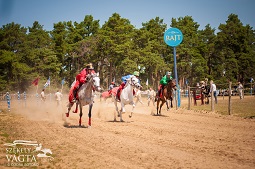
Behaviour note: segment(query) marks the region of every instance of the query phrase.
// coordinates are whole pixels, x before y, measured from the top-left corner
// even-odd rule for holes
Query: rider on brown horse
[[[163,92],[164,86],[166,86],[170,80],[172,80],[171,72],[167,71],[165,77],[164,75],[160,81],[160,84],[158,88],[158,91],[156,95],[155,102],[156,102],[158,97],[161,97]]]

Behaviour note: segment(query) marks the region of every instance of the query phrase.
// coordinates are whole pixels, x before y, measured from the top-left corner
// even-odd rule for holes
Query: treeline
[[[102,25],[90,15],[86,15],[83,21],[79,23],[70,21],[55,23],[52,31],[48,31],[44,30],[42,25],[35,21],[32,26],[27,28],[15,23],[10,23],[2,26],[0,30],[0,91],[13,90],[18,90],[23,91],[30,87],[33,80],[38,77],[40,78],[39,83],[45,83],[48,78],[51,77],[51,85],[60,86],[62,79],[65,79],[65,85],[70,86],[78,72],[88,63],[93,63],[94,67],[100,74],[101,83],[105,89],[115,79],[119,84],[121,76],[132,72],[139,69],[141,73],[141,81],[144,86],[148,78],[149,86],[156,88],[161,77],[168,71],[173,71],[173,49],[165,44],[163,36],[165,31],[168,29],[163,20],[158,17],[142,24],[142,27],[138,29],[133,26],[128,19],[122,18],[119,14],[115,13]],[[236,14],[230,14],[225,24],[220,24],[218,28],[219,32],[216,33],[214,28],[211,28],[210,24],[206,25],[204,29],[199,30],[199,24],[193,20],[191,16],[180,17],[171,19],[170,27],[175,27],[181,30],[184,36],[183,42],[177,48],[177,67],[179,83],[183,87],[188,84],[192,86],[205,78],[212,79],[217,83],[223,84],[229,81],[235,83],[238,81],[245,83],[250,83],[251,76],[255,78],[255,36],[253,28],[248,25],[244,26]]]

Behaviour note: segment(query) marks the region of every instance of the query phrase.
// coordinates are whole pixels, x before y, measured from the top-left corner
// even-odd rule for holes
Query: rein
[[[136,85],[138,82],[137,83],[133,83],[132,80],[133,77],[131,77],[130,81],[126,82],[132,86],[136,86]],[[125,87],[126,87],[126,84]],[[131,82],[130,81],[131,81]]]

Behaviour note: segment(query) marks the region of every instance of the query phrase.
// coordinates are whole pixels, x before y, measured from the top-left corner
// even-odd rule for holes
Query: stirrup
[[[73,100],[70,102],[75,103],[77,101],[74,97]]]

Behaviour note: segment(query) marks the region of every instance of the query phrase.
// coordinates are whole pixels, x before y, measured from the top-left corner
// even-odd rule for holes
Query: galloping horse
[[[172,102],[173,98],[173,89],[177,90],[176,89],[176,85],[175,80],[170,80],[166,86],[164,86],[163,91],[163,95],[157,98],[157,115],[161,115],[161,109],[165,102],[166,102],[167,108],[167,110],[169,110],[169,106],[168,105],[167,100],[170,100],[171,104],[171,109],[173,106]],[[159,106],[160,100],[161,101],[160,108]]]
[[[119,118],[120,116],[120,121],[123,122],[122,117],[122,113],[125,113],[125,105],[129,104],[133,106],[131,113],[129,116],[131,119],[135,106],[133,99],[134,97],[133,92],[134,88],[139,88],[142,86],[139,84],[139,80],[134,76],[131,76],[127,81],[125,86],[121,92],[120,96],[121,110],[119,111],[117,106],[116,93],[113,92],[112,94],[112,98],[113,98],[116,110],[116,112],[114,114],[114,121],[116,121],[116,113],[117,111]]]
[[[95,89],[97,91],[101,91],[100,84],[99,74],[94,74],[96,75],[90,75],[92,76],[88,77],[89,80],[79,88],[78,93],[78,98],[79,98],[77,102],[76,103],[76,108],[74,112],[73,110],[73,113],[77,113],[78,109],[78,105],[80,108],[80,112],[79,116],[80,116],[79,122],[79,126],[81,126],[81,119],[83,114],[82,111],[82,107],[86,105],[89,105],[89,111],[88,115],[89,119],[88,125],[91,126],[91,113],[93,105],[94,97],[93,89]],[[68,108],[68,112],[66,113],[66,117],[69,117],[69,113],[74,103],[70,103],[70,101],[67,106]]]

